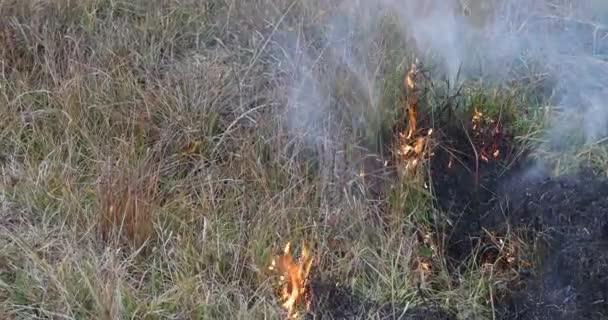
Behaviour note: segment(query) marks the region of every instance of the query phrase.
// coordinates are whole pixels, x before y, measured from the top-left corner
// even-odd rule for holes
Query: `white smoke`
[[[553,132],[564,133],[564,123],[575,118],[580,119],[586,142],[594,142],[608,135],[608,91],[606,87],[608,77],[608,0],[505,0],[501,1],[483,0],[372,0],[364,1],[348,0],[317,28],[321,45],[311,52],[306,47],[290,53],[298,57],[298,74],[291,86],[291,107],[290,125],[299,130],[306,130],[313,140],[335,135],[335,131],[321,129],[332,116],[330,110],[337,103],[330,90],[332,83],[343,80],[337,71],[341,68],[348,68],[353,89],[365,91],[364,97],[346,107],[361,105],[368,111],[377,108],[383,88],[383,79],[377,73],[382,64],[382,57],[375,56],[377,48],[373,40],[383,19],[389,16],[396,20],[401,35],[418,53],[421,58],[437,62],[444,77],[453,83],[475,77],[482,77],[499,83],[512,79],[514,66],[541,65],[556,82],[552,104],[560,106],[563,112],[561,120],[556,120]],[[359,122],[354,115],[352,126]],[[360,107],[356,107],[356,112],[363,112]],[[315,70],[324,64],[324,70]]]

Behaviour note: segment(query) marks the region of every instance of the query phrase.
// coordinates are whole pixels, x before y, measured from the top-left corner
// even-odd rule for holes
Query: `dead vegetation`
[[[467,239],[472,232],[454,234],[463,210],[487,201],[463,190],[494,189],[494,180],[519,160],[541,131],[537,94],[543,76],[529,75],[531,84],[495,88],[479,81],[465,82],[460,90],[436,76],[432,57],[416,52],[393,16],[388,15],[375,25],[369,11],[331,1],[164,1],[56,0],[55,1],[0,1],[0,319],[47,318],[84,319],[260,319],[290,317],[438,319],[487,319],[500,317],[500,302],[519,284],[518,272],[529,267],[527,241],[515,233],[490,230],[455,253],[455,240]],[[285,244],[303,241],[310,247],[277,253]],[[470,17],[474,19],[475,5],[467,0]],[[267,272],[274,257],[274,273]],[[291,252],[301,252],[299,261]]]
[[[98,226],[103,242],[126,242],[136,248],[141,248],[146,242],[154,240],[155,236],[154,224],[157,219],[155,213],[159,205],[159,168],[151,163],[144,163],[132,168],[124,168],[129,165],[118,162],[109,164],[102,174],[98,184],[99,206],[100,210]]]

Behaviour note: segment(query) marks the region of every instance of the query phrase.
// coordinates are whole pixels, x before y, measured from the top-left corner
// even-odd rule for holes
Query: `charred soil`
[[[447,252],[453,270],[465,267],[469,263],[498,263],[497,258],[505,248],[494,244],[487,238],[507,239],[514,236],[533,250],[524,257],[524,253],[512,257],[513,261],[505,262],[503,266],[516,275],[503,294],[497,296],[496,315],[503,319],[608,319],[608,182],[587,170],[575,175],[552,177],[540,165],[522,161],[516,164],[511,163],[508,170],[498,162],[478,162],[470,151],[460,153],[457,161],[451,158],[456,150],[466,150],[467,141],[465,136],[454,134],[455,139],[449,149],[437,151],[432,163],[433,186],[438,205],[449,214],[446,234]]]
[[[546,179],[527,183],[516,193],[502,201],[501,207],[506,207],[507,223],[517,228],[527,230],[527,239],[538,243],[540,260],[538,266],[529,277],[522,278],[524,287],[512,295],[509,307],[509,318],[516,319],[606,319],[608,315],[608,182],[593,176],[590,172],[577,175]],[[488,218],[487,225],[500,226],[498,222]]]
[[[427,305],[414,308],[405,304],[399,305],[388,303],[384,304],[364,298],[354,292],[338,286],[334,285],[330,282],[316,280],[311,283],[310,287],[312,294],[312,300],[311,310],[315,310],[315,313],[308,316],[308,319],[366,319],[371,316],[375,319],[430,320],[455,320],[454,316],[448,312],[443,310],[438,306]]]

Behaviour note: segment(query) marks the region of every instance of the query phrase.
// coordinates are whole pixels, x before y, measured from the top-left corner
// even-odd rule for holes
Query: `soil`
[[[582,170],[580,174],[560,177],[551,177],[541,165],[521,162],[504,171],[500,163],[475,163],[474,157],[463,155],[457,165],[447,166],[450,156],[447,151],[438,150],[432,163],[433,185],[438,205],[445,211],[452,222],[448,232],[448,245],[446,249],[452,266],[456,270],[463,266],[488,232],[503,236],[510,232],[521,236],[524,242],[533,247],[535,260],[530,269],[519,267],[517,281],[498,303],[499,319],[608,319],[608,182],[587,170]],[[467,141],[461,138],[453,142],[454,149],[465,150]]]
[[[307,319],[338,319],[342,320],[367,319],[371,316],[375,319],[425,320],[456,320],[451,314],[435,306],[425,306],[412,308],[405,305],[401,306],[390,304],[383,304],[365,299],[353,292],[331,284],[331,281],[313,281],[311,285],[311,290],[313,293],[311,309],[316,313],[308,315]]]
[[[525,280],[525,287],[512,295],[509,307],[509,319],[608,319],[608,183],[588,172],[579,175],[551,178],[526,184],[501,202],[509,208],[507,218],[510,225],[529,229],[529,240],[541,240],[543,245],[539,253],[541,261],[534,275]],[[494,221],[487,219],[487,225],[499,225]]]
[[[460,129],[445,130],[431,161],[432,186],[437,205],[446,215],[448,223],[439,223],[437,233],[445,235],[448,264],[457,275],[459,268],[467,268],[473,255],[484,245],[484,239],[490,234],[505,238],[511,233],[528,246],[520,253],[530,261],[510,266],[516,275],[507,286],[506,292],[496,293],[495,300],[496,319],[541,320],[582,319],[608,319],[608,181],[585,169],[571,176],[552,177],[542,164],[527,160],[512,161],[512,140],[507,136],[499,142],[499,149],[504,158],[486,162],[476,159],[470,142],[478,143]],[[354,293],[324,282],[312,282],[314,296],[311,310],[318,312],[309,319],[360,319],[374,313],[381,319],[455,319],[454,314],[434,306],[422,306],[403,313],[404,306],[386,305],[363,299]],[[494,246],[495,255],[501,254]]]

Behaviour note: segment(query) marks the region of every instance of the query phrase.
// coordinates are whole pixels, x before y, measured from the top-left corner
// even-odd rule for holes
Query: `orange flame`
[[[480,148],[479,157],[483,162],[488,163],[492,157],[492,159],[496,160],[500,157],[499,141],[502,137],[502,128],[500,122],[484,117],[484,114],[475,107],[472,118],[472,125],[473,133],[481,145]]]
[[[419,92],[416,83],[418,79],[419,75],[418,60],[412,64],[410,69],[405,78],[404,85],[409,94],[406,103],[406,107],[408,115],[408,126],[407,139],[412,138],[416,131],[417,127],[417,110],[418,98]]]
[[[399,145],[397,146],[396,153],[399,157],[399,162],[403,164],[406,172],[415,170],[418,166],[425,154],[426,147],[432,134],[432,129],[428,129],[426,137],[418,127],[417,119],[418,115],[417,110],[421,89],[418,83],[420,79],[421,72],[419,67],[420,63],[417,58],[405,75],[404,84],[404,88],[407,93],[407,97],[405,103],[405,109],[407,113],[407,130],[398,133]]]
[[[307,291],[310,271],[313,261],[310,252],[307,247],[303,244],[299,263],[296,263],[290,253],[291,249],[291,244],[287,243],[283,251],[283,254],[277,257],[273,260],[269,269],[276,272],[280,275],[280,286],[278,294],[282,301],[282,305],[287,311],[288,315],[288,319],[294,319],[298,317],[297,309],[299,305],[305,304],[307,310],[310,306],[309,295]]]

